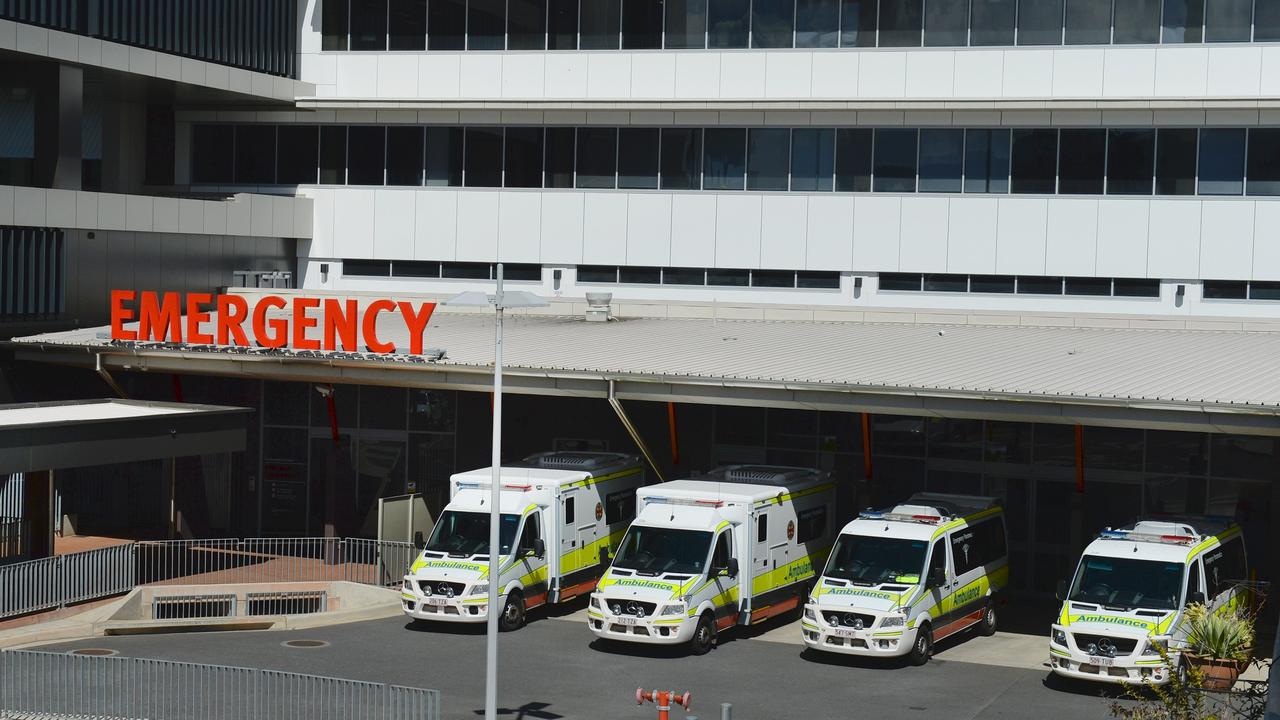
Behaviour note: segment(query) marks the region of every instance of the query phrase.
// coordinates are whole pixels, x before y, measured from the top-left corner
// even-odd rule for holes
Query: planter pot
[[[1248,661],[1241,661],[1218,659],[1183,653],[1182,658],[1192,667],[1196,668],[1202,676],[1202,685],[1203,689],[1224,691],[1231,689],[1241,673],[1248,667]]]

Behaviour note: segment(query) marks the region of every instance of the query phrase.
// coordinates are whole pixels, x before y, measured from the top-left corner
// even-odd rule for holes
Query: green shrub
[[[1197,604],[1186,607],[1187,634],[1187,651],[1203,657],[1225,660],[1246,661],[1251,658],[1254,635],[1254,624],[1251,618],[1233,612],[1211,613],[1204,605]]]

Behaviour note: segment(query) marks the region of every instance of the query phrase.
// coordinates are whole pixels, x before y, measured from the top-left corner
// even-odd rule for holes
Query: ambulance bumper
[[[858,629],[830,625],[825,621],[823,611],[828,609],[807,605],[801,625],[801,635],[806,646],[815,650],[861,656],[891,658],[908,654],[915,640],[917,629],[904,627],[882,628],[877,627],[883,620],[878,616],[870,626]],[[829,608],[838,611],[847,611],[849,608]]]
[[[669,645],[685,643],[692,639],[698,619],[685,616],[654,616],[641,618],[615,615],[608,610],[588,607],[588,626],[592,633],[599,638],[629,642]]]
[[[1059,676],[1083,680],[1116,684],[1149,684],[1163,685],[1170,681],[1170,671],[1159,656],[1137,654],[1144,645],[1143,641],[1138,641],[1138,651],[1127,656],[1111,657],[1101,657],[1091,656],[1075,648],[1073,641],[1068,641],[1068,647],[1055,642],[1051,639],[1049,646],[1049,663],[1053,673]],[[1175,650],[1168,655],[1175,671],[1181,658]],[[1054,630],[1062,630],[1061,626],[1054,626]]]
[[[417,586],[410,577],[406,577],[401,593],[401,607],[405,615],[413,619],[444,622],[475,623],[485,622],[487,618],[487,596],[472,596],[469,603],[466,597],[458,596],[450,598],[437,595],[428,596],[418,591]]]

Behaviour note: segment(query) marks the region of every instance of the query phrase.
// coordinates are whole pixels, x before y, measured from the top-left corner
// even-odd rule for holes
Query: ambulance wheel
[[[923,625],[917,632],[916,639],[908,656],[911,664],[915,666],[921,666],[927,663],[932,653],[933,647],[933,638],[931,628],[927,625]]]
[[[518,592],[512,591],[508,596],[498,623],[500,631],[509,632],[521,628],[525,623],[525,607],[523,598]]]
[[[714,622],[710,613],[704,613],[699,620],[693,637],[690,641],[690,651],[692,655],[705,655],[715,646],[716,634]]]
[[[990,602],[986,607],[978,624],[978,633],[983,636],[991,636],[995,634],[997,625],[997,616],[994,602]]]

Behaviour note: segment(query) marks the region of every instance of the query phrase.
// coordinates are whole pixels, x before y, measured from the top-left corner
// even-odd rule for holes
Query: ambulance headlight
[[[662,616],[681,616],[686,614],[686,606],[682,603],[677,604],[667,604],[662,610],[660,614]]]
[[[488,589],[487,584],[478,584],[469,589],[468,595],[472,596],[481,595],[486,593]]]
[[[813,607],[806,607],[804,610],[804,618],[811,620],[816,620],[816,615],[815,611]]]
[[[1052,640],[1053,643],[1063,647],[1067,647],[1067,640],[1065,631],[1060,629],[1053,629]]]
[[[905,623],[906,619],[904,615],[898,614],[892,614],[884,617],[881,622],[880,627],[882,628],[901,627],[905,627]]]
[[[1145,656],[1159,656],[1168,652],[1168,638],[1151,638],[1142,653]]]

